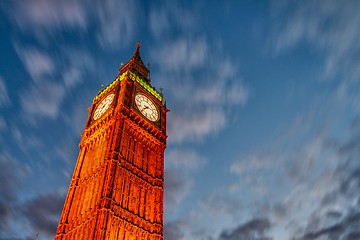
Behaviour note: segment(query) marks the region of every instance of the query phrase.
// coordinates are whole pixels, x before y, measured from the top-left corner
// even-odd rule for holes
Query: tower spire
[[[150,83],[149,72],[151,71],[145,65],[142,60],[140,55],[140,51],[141,45],[139,40],[136,44],[136,48],[134,52],[133,56],[126,64],[121,66],[119,70],[119,72],[120,76],[123,72],[130,70],[130,71],[134,71],[142,78],[148,83]]]
[[[140,51],[141,45],[139,40],[136,44],[136,48],[134,52],[133,59],[140,60],[141,60],[140,55]]]

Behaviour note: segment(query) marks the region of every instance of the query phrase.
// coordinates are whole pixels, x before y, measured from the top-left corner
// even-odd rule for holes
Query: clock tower
[[[120,67],[117,77],[94,97],[80,143],[80,150],[55,237],[56,240],[87,239],[156,240],[163,240],[163,203],[164,181],[164,151],[166,147],[166,116],[167,110],[163,96],[150,85],[149,68],[145,66],[140,56],[140,43],[138,43],[133,56],[128,62]]]

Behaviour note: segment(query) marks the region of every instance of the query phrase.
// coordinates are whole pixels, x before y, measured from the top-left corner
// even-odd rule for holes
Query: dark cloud
[[[240,225],[234,229],[232,230],[225,230],[221,232],[219,236],[219,240],[251,240],[249,239],[256,240],[270,240],[273,238],[265,236],[266,232],[271,229],[272,225],[270,221],[268,219],[264,218],[257,218],[259,219],[254,219]]]
[[[355,231],[357,232],[352,232],[347,235],[345,239],[346,240],[359,240],[360,238],[360,231]]]
[[[179,240],[184,239],[185,236],[183,228],[184,222],[180,220],[176,220],[164,224],[164,240]]]
[[[303,237],[300,239],[305,240],[317,239],[323,236],[328,236],[329,239],[340,239],[340,237],[342,234],[344,230],[342,226],[342,225],[338,224],[340,225],[336,225],[326,228],[322,229],[316,232],[308,233]]]
[[[21,189],[22,183],[20,179],[28,173],[26,169],[11,157],[9,154],[0,152],[0,232],[4,230],[9,228],[8,224],[10,220],[14,214],[14,207],[18,200],[17,191]]]
[[[43,234],[47,236],[54,236],[55,232],[63,205],[65,198],[64,193],[53,192],[49,192],[51,193],[43,194],[39,195],[32,199],[26,202],[22,207],[22,213],[29,222],[32,227],[34,232],[38,232]]]
[[[318,220],[309,219],[309,227],[305,231],[306,233],[299,239],[304,240],[319,239],[325,237],[328,239],[358,239],[359,233],[354,231],[360,228],[360,210],[359,206],[355,206],[349,209],[345,214],[335,211],[326,212],[325,216],[320,216]],[[355,169],[347,176],[339,186],[336,193],[331,195],[333,196],[340,195],[348,201],[352,199],[360,199],[360,169]],[[334,224],[329,226],[322,226],[311,229],[310,223],[313,221],[318,222],[326,218],[332,218],[336,220],[342,219]],[[334,199],[329,200],[329,196],[324,197],[328,199],[326,201],[322,201],[323,204],[329,205],[329,202],[336,200]]]

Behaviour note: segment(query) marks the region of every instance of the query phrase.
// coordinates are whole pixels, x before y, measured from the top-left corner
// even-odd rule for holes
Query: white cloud
[[[141,10],[137,5],[137,1],[125,0],[117,1],[119,0],[107,0],[103,1],[97,2],[94,4],[96,5],[94,14],[96,15],[96,19],[99,23],[97,38],[100,44],[105,48],[110,49],[115,49],[128,44],[135,31],[136,31],[138,19],[142,17]]]
[[[171,105],[169,106],[171,111],[168,116],[169,122],[168,133],[169,131],[169,141],[175,142],[192,141],[202,140],[205,136],[215,133],[224,127],[229,117],[229,110],[245,104],[249,95],[247,89],[238,77],[238,67],[228,58],[222,55],[220,49],[213,46],[203,37],[185,37],[161,44],[152,51],[151,55],[156,65],[160,67],[161,71],[156,77],[160,82],[163,81],[165,85],[165,97],[170,96]]]
[[[75,1],[69,0],[58,1],[38,0],[31,0],[25,1],[15,0],[9,8],[3,10],[13,22],[17,26],[25,33],[33,35],[42,43],[48,45],[52,43],[48,40],[56,34],[62,33],[64,30],[73,29],[84,32],[94,30],[99,44],[104,48],[111,49],[122,47],[127,45],[137,28],[137,20],[142,17],[141,10],[136,1],[124,0],[113,0],[95,1],[91,2],[84,0]]]
[[[290,12],[287,4],[281,5],[281,7],[274,9],[278,14],[274,14],[283,20],[276,22],[275,41],[276,41],[275,48],[279,51],[283,51],[289,48],[293,47],[302,42],[306,42],[319,51],[325,53],[326,57],[324,68],[324,73],[326,77],[332,77],[340,73],[343,77],[343,80],[355,80],[359,79],[360,75],[359,67],[360,61],[357,56],[359,55],[360,47],[358,43],[360,42],[360,17],[358,13],[360,6],[360,1],[346,1],[330,0],[325,2],[321,1],[303,1],[298,3]]]
[[[26,69],[29,73],[32,78],[35,82],[39,82],[45,78],[45,77],[49,77],[55,70],[55,65],[53,61],[48,54],[44,53],[37,49],[33,48],[23,48],[17,45],[16,44],[15,48]]]
[[[193,7],[188,6],[186,7],[184,3],[179,4],[175,1],[166,1],[160,6],[157,4],[152,6],[150,11],[149,22],[151,32],[155,38],[167,38],[173,30],[181,31],[183,30],[188,32],[194,29],[197,25],[197,21],[196,16],[193,12]],[[188,10],[192,8],[192,11]]]
[[[0,77],[0,107],[3,107],[9,104],[10,103],[10,99],[9,97],[7,88],[5,82],[1,76]]]
[[[230,216],[234,219],[238,218],[240,213],[245,211],[240,200],[229,196],[218,190],[216,190],[205,196],[199,203],[200,207],[204,209],[205,212],[211,216],[211,218],[227,217]]]
[[[150,13],[150,28],[152,32],[155,37],[159,37],[163,35],[163,33],[169,30],[171,25],[170,24],[168,17],[168,15],[165,9],[159,9],[158,7],[154,7]]]
[[[162,47],[153,52],[153,59],[157,62],[161,63],[161,66],[168,71],[172,72],[187,71],[191,71],[200,67],[203,67],[206,63],[208,56],[209,49],[206,40],[203,38],[187,38],[177,39],[178,40],[168,42],[168,43],[161,46]]]
[[[37,0],[30,0],[26,1],[14,1],[14,10],[9,12],[13,18],[20,28],[26,31],[43,28],[47,29],[51,29],[58,28],[65,26],[77,27],[86,28],[86,13],[80,1],[75,1],[67,0],[59,1]]]
[[[188,149],[175,149],[169,152],[166,152],[166,164],[172,166],[176,168],[180,168],[182,167],[186,169],[187,170],[196,170],[201,167],[206,163],[206,159],[202,156],[197,153],[196,151]]]
[[[215,133],[225,125],[225,113],[220,110],[209,108],[202,110],[182,111],[177,113],[173,112],[168,118],[169,123],[168,132],[170,138],[169,140],[173,142],[180,142],[186,140],[192,141],[201,139],[208,134]]]
[[[21,106],[25,114],[28,114],[32,117],[48,117],[54,119],[58,116],[62,102],[66,96],[73,89],[83,82],[85,73],[93,72],[95,63],[94,60],[89,52],[81,49],[76,49],[68,47],[62,49],[62,54],[54,57],[37,48],[28,48],[15,44],[16,50],[26,69],[34,81],[31,83],[19,93]]]
[[[22,107],[26,114],[29,114],[34,117],[48,117],[54,119],[58,116],[59,112],[60,105],[65,95],[65,88],[61,85],[52,81],[42,82],[42,83],[38,85],[33,85],[23,93],[20,96],[21,103]]]
[[[279,162],[282,158],[274,157],[272,153],[268,151],[260,150],[261,151],[250,153],[250,154],[235,161],[231,164],[230,168],[230,172],[241,176],[244,173],[252,171],[267,170],[271,169],[279,165]]]

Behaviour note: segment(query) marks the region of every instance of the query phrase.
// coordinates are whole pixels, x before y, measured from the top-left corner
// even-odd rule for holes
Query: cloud
[[[156,38],[165,38],[169,36],[174,30],[181,31],[183,30],[189,32],[189,30],[193,29],[197,26],[197,22],[196,15],[194,15],[192,11],[189,10],[190,7],[184,7],[184,3],[180,4],[176,2],[165,2],[160,6],[157,4],[152,6],[150,11],[149,18],[149,22],[150,28],[152,35]]]
[[[220,190],[216,190],[205,196],[199,203],[200,207],[213,218],[218,218],[222,216],[231,216],[233,220],[234,219],[238,218],[242,211],[244,210],[242,201],[234,197],[231,197],[226,194],[225,194]]]
[[[54,119],[59,115],[60,105],[65,95],[65,91],[64,87],[60,84],[53,81],[49,81],[38,85],[33,85],[23,93],[20,95],[21,105],[25,113],[30,115],[34,117],[48,117]]]
[[[35,197],[24,203],[21,207],[21,211],[24,216],[29,222],[32,227],[33,232],[38,232],[50,237],[54,236],[56,229],[58,223],[65,198],[65,194],[62,192],[50,192],[45,194],[41,194]]]
[[[29,0],[24,3],[20,1],[16,1],[2,9],[11,20],[17,26],[25,33],[33,35],[41,42],[48,44],[50,39],[56,34],[61,33],[69,29],[75,29],[82,32],[95,31],[97,38],[99,44],[106,49],[115,49],[126,45],[133,35],[137,28],[137,21],[142,16],[141,9],[135,1],[123,0],[122,1],[110,0],[101,1],[101,5],[98,1],[92,2],[93,5],[89,6],[89,1],[84,0],[74,1],[69,0],[59,1],[35,0]]]
[[[167,164],[176,168],[182,167],[186,169],[187,170],[196,170],[203,166],[206,162],[206,160],[203,156],[199,155],[196,151],[188,149],[175,149],[169,152],[166,152],[166,162]]]
[[[252,171],[267,170],[271,169],[277,166],[278,165],[281,158],[274,158],[272,157],[274,153],[272,153],[268,150],[258,150],[260,151],[253,152],[244,157],[241,157],[237,160],[232,163],[230,167],[230,172],[240,176],[244,174],[245,173]]]
[[[186,224],[185,221],[181,220],[175,220],[173,221],[172,221],[165,223],[164,228],[164,240],[185,240],[185,234],[183,229]]]
[[[193,228],[195,225],[199,220],[199,215],[195,212],[190,212],[189,214],[185,214],[184,216],[165,222],[164,227],[164,240],[182,240],[189,239],[189,236],[187,235],[187,231]]]
[[[0,107],[3,107],[9,104],[10,104],[10,99],[9,97],[7,88],[5,82],[1,76],[0,77]],[[1,130],[1,126],[0,128]]]
[[[14,219],[16,212],[16,208],[15,207],[19,199],[18,198],[17,191],[23,187],[22,179],[23,179],[29,174],[29,170],[22,164],[20,164],[7,153],[0,150],[0,214],[0,232],[11,232],[12,229],[10,223],[12,219]]]
[[[344,80],[354,80],[359,79],[360,73],[359,69],[360,61],[357,56],[358,56],[360,49],[358,42],[360,41],[360,18],[356,10],[360,7],[359,1],[345,1],[331,0],[326,2],[316,1],[307,1],[299,3],[294,8],[293,1],[288,1],[274,8],[275,16],[287,20],[277,21],[275,34],[276,50],[282,51],[293,47],[303,42],[308,43],[320,51],[326,53],[326,59],[324,67],[325,76],[332,77],[342,72]]]
[[[68,0],[57,2],[59,1],[32,0],[25,3],[17,4],[18,10],[19,11],[16,15],[17,21],[19,25],[23,26],[27,24],[42,26],[46,28],[57,27],[64,25],[69,26],[76,26],[85,27],[86,19],[85,13],[83,9],[78,1],[72,1]]]
[[[294,235],[294,239],[321,239],[325,238],[330,239],[351,239],[358,235],[358,228],[360,224],[360,166],[358,160],[360,153],[358,150],[359,143],[358,132],[353,132],[353,136],[348,140],[333,146],[338,148],[338,157],[339,165],[331,172],[327,172],[326,175],[331,177],[322,176],[320,181],[316,184],[315,190],[320,193],[313,194],[311,190],[308,194],[321,200],[319,204],[313,208],[311,214],[306,220],[306,226],[302,228],[298,228]]]
[[[256,218],[242,224],[231,230],[224,230],[221,232],[219,236],[219,240],[245,240],[249,239],[260,240],[271,240],[272,238],[265,236],[265,233],[269,230],[270,230],[272,225],[270,221],[266,218]]]
[[[16,45],[15,48],[26,69],[32,78],[35,82],[39,82],[45,78],[50,76],[54,73],[55,67],[55,65],[53,61],[50,57],[49,55],[34,48],[27,48],[27,49],[20,47]]]
[[[168,169],[170,170],[165,170],[165,196],[164,198],[166,207],[174,207],[178,205],[186,196],[189,193],[191,185],[191,181],[183,175],[174,169]]]
[[[195,39],[178,39],[174,41],[169,42],[164,46],[157,51],[156,53],[158,61],[161,61],[161,66],[168,71],[173,72],[182,72],[191,71],[198,68],[204,66],[205,62],[206,64],[207,55],[209,51],[207,41],[203,38],[199,38]]]
[[[65,27],[69,27],[85,29],[87,25],[87,15],[81,1],[72,1],[70,0],[60,1],[34,0],[30,0],[25,2],[17,1],[12,2],[12,6],[8,8],[6,12],[9,16],[16,23],[19,28],[25,32],[32,33],[36,35],[42,35],[44,30],[49,31],[57,30]]]
[[[56,55],[51,55],[37,48],[31,47],[25,47],[15,44],[16,50],[26,69],[34,81],[29,83],[28,87],[21,89],[20,96],[20,102],[25,114],[35,117],[47,117],[52,119],[56,119],[58,115],[62,104],[66,96],[83,82],[85,74],[90,74],[94,72],[95,61],[90,52],[82,49],[75,49],[71,47],[62,48],[62,54]]]
[[[205,37],[183,37],[172,41],[166,42],[155,48],[150,54],[156,66],[162,67],[156,78],[165,85],[165,96],[172,96],[169,102],[173,103],[169,107],[171,111],[168,116],[169,127],[168,128],[170,142],[196,141],[202,139],[206,136],[217,132],[224,127],[229,117],[231,110],[246,103],[249,95],[247,88],[238,77],[238,67],[228,58],[221,55],[222,49],[211,45]]]
[[[60,105],[65,95],[65,90],[63,86],[53,80],[50,80],[55,73],[56,69],[55,64],[51,57],[47,54],[35,48],[24,48],[16,45],[15,48],[26,69],[34,81],[24,92],[20,94],[20,99],[21,105],[25,113],[34,116],[43,116],[55,119],[58,114]]]
[[[324,236],[328,239],[356,239],[355,236],[360,236],[358,230],[358,228],[360,224],[360,212],[358,208],[355,212],[350,213],[345,219],[338,223],[328,227],[320,228],[319,230],[306,233],[306,234],[299,239],[303,240],[322,239]]]
[[[117,1],[119,0],[106,0],[101,2],[101,4],[96,4],[95,11],[99,25],[97,36],[98,42],[105,48],[116,49],[120,46],[126,46],[136,30],[137,23],[142,16],[141,10],[137,5],[137,1],[125,0]]]

